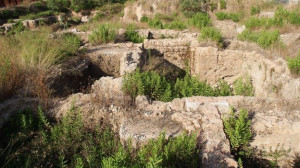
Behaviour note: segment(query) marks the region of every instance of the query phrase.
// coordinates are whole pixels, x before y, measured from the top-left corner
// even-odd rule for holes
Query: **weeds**
[[[111,25],[107,24],[103,25],[99,25],[97,29],[93,31],[91,35],[88,36],[89,41],[94,45],[97,44],[112,42],[114,42],[116,38],[116,32],[115,28]]]
[[[3,167],[61,167],[102,167],[106,168],[119,167],[187,167],[195,168],[199,166],[199,151],[197,145],[197,138],[196,134],[189,135],[185,133],[177,137],[171,138],[167,138],[164,132],[156,139],[151,140],[145,145],[133,151],[130,141],[125,147],[122,146],[118,137],[109,129],[97,127],[96,129],[88,129],[84,127],[82,116],[79,109],[72,106],[63,118],[57,123],[51,122],[47,119],[41,109],[38,110],[37,115],[33,115],[31,110],[27,110],[20,113],[12,118],[4,127],[4,132],[1,132],[0,149],[0,166]]]
[[[237,22],[241,19],[240,18],[239,14],[233,13],[218,12],[214,14],[216,15],[218,20],[234,20],[232,21]]]
[[[255,8],[257,7],[251,7],[250,14],[253,15],[260,14],[260,12],[261,12],[259,7]]]
[[[209,7],[210,6],[209,1],[203,0],[184,0],[180,1],[180,9],[185,16],[189,18],[192,17],[199,12],[207,12]]]
[[[153,100],[166,101],[170,101],[175,98],[189,97],[194,96],[228,96],[233,95],[232,89],[230,87],[226,82],[222,81],[219,82],[218,87],[214,88],[204,82],[199,82],[198,78],[190,76],[186,71],[185,77],[181,79],[177,77],[176,81],[167,80],[166,78],[154,72],[140,72],[140,70],[135,71],[135,72],[127,74],[123,79],[123,84],[122,88],[125,93],[130,95],[133,101],[138,95],[145,95],[149,96]]]
[[[163,24],[161,20],[157,18],[152,19],[154,20],[149,20],[148,22],[148,26],[152,28],[161,29],[163,29]]]
[[[136,30],[136,26],[134,25],[128,25],[126,29],[125,36],[126,40],[130,41],[134,43],[143,43],[144,39],[144,38],[139,35],[135,30]]]
[[[226,9],[226,1],[224,0],[220,0],[220,9]]]
[[[19,88],[26,85],[25,79],[31,79],[29,78],[40,76],[36,74],[42,73],[47,70],[54,65],[59,63],[68,57],[77,53],[77,50],[80,44],[79,38],[74,35],[64,35],[61,37],[57,37],[56,39],[48,37],[49,31],[45,30],[41,30],[39,31],[25,31],[21,33],[8,37],[2,37],[0,41],[0,58],[1,62],[0,75],[1,73],[0,82],[0,100],[4,100],[6,98],[13,95]]]
[[[218,29],[211,27],[206,27],[202,29],[201,30],[201,36],[200,34],[199,39],[200,41],[207,40],[211,40],[217,42],[217,43],[221,48],[223,45],[223,38],[221,33]]]
[[[202,28],[206,27],[211,26],[212,22],[208,14],[206,13],[195,13],[197,14],[193,15],[191,19],[189,19],[189,23],[194,26],[201,29]]]
[[[234,82],[234,88],[233,86],[234,93],[235,95],[250,96],[254,96],[254,89],[252,84],[251,81],[250,77],[248,77],[244,80],[242,77],[238,79]]]
[[[186,24],[184,22],[177,20],[175,20],[169,23],[164,26],[167,30],[168,29],[183,30],[186,29]]]
[[[229,138],[231,149],[235,156],[238,158],[239,166],[242,167],[242,158],[247,157],[250,155],[251,151],[249,147],[250,142],[252,137],[251,124],[251,120],[249,119],[248,112],[246,109],[240,109],[238,115],[232,107],[229,116],[224,118],[223,119],[225,130],[225,132],[228,138]]]
[[[260,47],[265,48],[267,48],[277,46],[281,46],[280,37],[279,31],[265,31],[265,30],[258,32],[254,32],[249,30],[245,30],[245,31],[241,33],[238,37],[240,40],[245,41],[253,42],[257,43]]]
[[[298,56],[297,56],[294,58],[289,58],[288,61],[288,66],[291,72],[292,73],[298,75],[300,75],[300,54],[299,52]]]

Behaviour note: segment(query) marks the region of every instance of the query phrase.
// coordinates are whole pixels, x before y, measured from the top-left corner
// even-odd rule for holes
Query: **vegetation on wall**
[[[204,82],[200,82],[198,78],[190,76],[188,72],[183,78],[179,78],[175,81],[168,80],[163,76],[157,73],[151,71],[149,72],[140,72],[140,69],[135,71],[124,76],[123,86],[122,88],[125,93],[131,96],[133,100],[139,95],[145,95],[149,96],[153,100],[166,101],[170,101],[176,98],[188,97],[195,96],[230,96],[234,94],[234,93],[246,96],[253,96],[253,89],[251,83],[240,83],[232,89],[225,81],[221,80],[219,81],[217,86],[213,87],[209,85]]]
[[[133,151],[130,141],[123,147],[117,135],[109,129],[105,127],[98,127],[95,129],[89,129],[84,127],[82,116],[79,109],[72,106],[65,116],[57,123],[49,121],[40,108],[34,116],[32,110],[26,110],[15,115],[4,127],[3,132],[1,132],[0,147],[0,167],[74,167],[78,168],[89,167],[117,168],[121,167],[125,168],[138,167],[189,167],[194,168],[199,167],[199,151],[197,145],[197,139],[196,134],[183,134],[174,138],[168,137],[163,133],[156,139],[151,140],[145,145]]]

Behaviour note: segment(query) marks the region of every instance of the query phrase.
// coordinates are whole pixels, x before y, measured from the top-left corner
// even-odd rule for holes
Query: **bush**
[[[256,43],[263,48],[267,48],[272,47],[277,45],[281,46],[280,37],[279,31],[269,31],[253,32],[249,30],[245,30],[245,31],[241,33],[238,37],[240,40],[245,41],[254,42]]]
[[[112,42],[114,42],[116,38],[116,31],[114,27],[111,25],[107,24],[105,25],[99,25],[97,29],[93,31],[91,35],[88,36],[89,41],[94,45],[97,44]]]
[[[196,96],[228,96],[233,95],[232,91],[230,87],[226,82],[222,81],[220,82],[218,87],[214,88],[210,86],[204,82],[200,82],[197,77],[193,77],[186,73],[185,77],[181,79],[177,78],[176,82],[169,80],[155,72],[141,72],[137,69],[135,72],[125,75],[123,79],[123,84],[122,89],[125,93],[130,95],[133,100],[139,95],[145,95],[149,96],[153,100],[166,101],[170,101],[174,98],[178,98]]]
[[[274,18],[260,18],[252,17],[248,19],[245,23],[246,28],[251,29],[259,28],[263,27],[268,29],[272,27],[281,27],[285,25],[286,23],[290,23],[296,25],[300,25],[300,19],[299,14],[295,11],[288,11],[281,7],[280,7],[276,10]]]
[[[180,1],[180,9],[185,16],[191,18],[189,17],[193,17],[196,14],[200,12],[207,12],[208,10],[209,5],[210,5],[208,0],[184,0]]]
[[[223,38],[221,33],[218,29],[210,27],[206,27],[202,29],[201,30],[201,36],[200,34],[199,39],[200,41],[207,40],[211,40],[217,42],[217,43],[221,48],[223,45]]]
[[[70,4],[69,0],[47,0],[47,8],[48,8],[54,11],[63,12],[61,11],[66,11],[67,9],[70,5]]]
[[[234,22],[238,22],[240,19],[238,14],[232,13],[218,12],[214,14],[216,15],[218,20],[224,20],[228,19],[229,20],[233,20]]]
[[[293,74],[300,75],[300,52],[299,55],[297,57],[293,58],[289,58],[288,61],[288,66],[290,70]]]
[[[220,0],[220,9],[226,9],[226,1],[224,0]]]
[[[56,39],[48,37],[49,31],[44,30],[30,31],[29,30],[14,35],[9,37],[1,37],[0,44],[0,61],[1,59],[0,68],[0,101],[13,95],[17,90],[17,89],[26,85],[25,79],[30,78],[37,77],[41,73],[48,69],[54,65],[59,63],[63,60],[71,55],[75,55],[79,46],[78,41],[74,42],[74,37],[67,38],[63,38],[59,37]],[[28,88],[35,86],[30,83]]]
[[[149,20],[150,19],[146,16],[142,16],[142,19],[141,17],[140,22],[145,23],[143,22],[148,22]]]
[[[133,151],[130,141],[124,148],[118,137],[109,129],[101,129],[98,127],[95,129],[89,129],[85,128],[80,111],[76,107],[72,106],[65,116],[57,123],[50,122],[45,116],[41,109],[38,110],[37,115],[32,115],[32,111],[27,110],[15,116],[4,126],[4,130],[1,134],[0,147],[0,163],[0,167],[31,167],[102,167],[106,168],[123,167],[189,167],[194,168],[198,167],[200,163],[199,156],[199,151],[197,145],[197,138],[196,134],[189,135],[185,133],[179,136],[166,138],[165,133],[161,133],[157,139],[152,139],[145,145]]]
[[[202,28],[210,26],[212,23],[212,22],[208,14],[206,13],[195,13],[197,14],[193,15],[191,19],[189,19],[189,23],[196,27],[201,29]]]
[[[148,22],[148,26],[152,28],[161,29],[163,29],[163,25],[162,21],[157,18],[152,19],[154,20],[149,20]]]
[[[10,29],[6,35],[9,36],[20,33],[21,32],[25,30],[25,28],[22,23],[21,21],[18,22],[14,24],[16,25],[13,25],[11,29]]]
[[[223,121],[225,129],[225,132],[228,138],[229,138],[231,149],[235,156],[239,158],[238,161],[239,159],[240,164],[242,164],[241,159],[241,157],[246,157],[248,156],[250,151],[249,146],[252,137],[251,124],[251,120],[249,119],[248,112],[246,109],[240,109],[239,113],[237,114],[235,113],[233,108],[232,107],[229,116],[224,118]]]
[[[251,14],[252,15],[260,14],[260,8],[252,7],[251,8],[250,12]]]
[[[126,40],[130,41],[134,43],[143,43],[144,39],[143,37],[142,37],[135,31],[136,29],[135,25],[128,25],[126,30],[125,35]]]
[[[238,79],[234,82],[234,89],[233,87],[234,93],[235,95],[250,96],[254,96],[254,89],[250,79],[250,77],[247,77],[245,81],[244,81],[242,77]]]
[[[182,30],[186,29],[186,26],[184,22],[178,20],[174,20],[176,21],[173,21],[165,25],[164,28],[169,29]]]

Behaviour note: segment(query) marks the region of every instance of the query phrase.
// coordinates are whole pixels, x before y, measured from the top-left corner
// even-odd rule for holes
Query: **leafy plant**
[[[115,28],[111,25],[107,24],[103,25],[99,25],[97,29],[93,31],[91,35],[88,36],[89,41],[94,45],[96,44],[112,42],[116,39],[116,32]]]
[[[146,16],[142,16],[142,19],[141,17],[140,22],[144,23],[142,22],[148,22],[149,20],[150,19]]]
[[[294,58],[289,58],[288,61],[288,66],[290,70],[293,74],[300,75],[300,54],[299,52],[298,56],[297,56]]]
[[[218,12],[214,14],[216,15],[218,20],[224,20],[228,19],[229,20],[233,20],[234,22],[238,22],[240,20],[239,15],[240,14],[232,13]]]
[[[202,28],[210,26],[212,23],[212,22],[208,14],[206,13],[198,13],[194,14],[191,18],[190,20],[189,18],[189,23],[194,26],[201,29]]]
[[[199,39],[200,41],[207,40],[211,40],[217,42],[217,43],[221,48],[223,45],[223,38],[221,33],[218,29],[211,27],[206,27],[202,29],[201,30],[201,36],[200,34]]]
[[[249,147],[249,143],[250,143],[252,137],[251,124],[251,120],[249,119],[248,112],[246,109],[240,109],[238,114],[235,112],[234,108],[231,108],[229,116],[223,118],[224,128],[225,126],[225,132],[230,142],[231,150],[238,159],[239,166],[242,167],[242,158],[249,157],[252,151]]]
[[[220,0],[220,9],[226,9],[226,1],[224,0]]]
[[[110,129],[89,129],[85,128],[80,110],[72,105],[70,109],[62,119],[56,123],[48,121],[41,109],[38,111],[38,115],[33,115],[32,111],[28,110],[19,113],[10,120],[4,127],[3,133],[1,131],[0,150],[0,166],[3,167],[61,167],[73,167],[77,168],[88,167],[101,167],[108,168],[131,167],[188,167],[195,168],[199,166],[199,151],[197,145],[197,136],[193,133],[189,135],[185,133],[176,137],[172,137],[166,138],[165,133],[161,133],[157,139],[152,139],[146,144],[133,151],[130,140],[125,147]]]
[[[177,20],[175,20],[169,23],[164,26],[165,28],[170,29],[182,30],[186,29],[186,26],[184,22]]]
[[[153,19],[148,21],[148,26],[152,28],[161,29],[163,29],[163,25],[162,21],[157,18],[155,18]]]
[[[136,26],[131,24],[132,25],[128,25],[126,29],[125,36],[125,38],[129,41],[133,42],[134,43],[143,43],[144,39],[144,38],[139,35],[135,30],[136,30]]]
[[[52,10],[54,11],[63,12],[61,11],[66,11],[67,9],[70,5],[70,4],[69,0],[47,0],[47,7]]]
[[[281,44],[280,40],[280,36],[279,31],[265,31],[265,30],[258,32],[253,32],[249,30],[244,30],[238,37],[239,39],[243,41],[255,42],[256,43],[263,48],[267,48],[275,46],[280,46]]]
[[[247,77],[245,81],[244,80],[241,76],[240,78],[235,81],[234,84],[233,90],[234,90],[235,95],[252,96],[254,96],[254,89],[252,84],[251,81],[250,77]]]
[[[260,8],[252,7],[251,8],[250,13],[252,14],[250,15],[255,15],[260,13]]]

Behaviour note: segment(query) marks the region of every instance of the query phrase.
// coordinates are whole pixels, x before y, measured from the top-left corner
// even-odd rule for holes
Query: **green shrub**
[[[166,133],[161,133],[157,139],[152,139],[146,144],[135,150],[134,151],[129,141],[124,148],[117,136],[109,129],[101,129],[98,127],[94,129],[89,129],[85,128],[81,113],[78,108],[72,106],[65,116],[57,123],[51,122],[47,119],[41,109],[38,110],[37,115],[32,115],[32,111],[27,110],[15,116],[6,124],[1,132],[0,147],[0,166],[5,167],[96,167],[112,168],[123,167],[164,167],[168,168],[175,167],[189,167],[194,168],[198,167],[200,163],[199,156],[199,149],[197,146],[197,135],[193,133],[189,135],[185,133],[176,137],[172,137],[166,138]]]
[[[14,23],[14,20],[13,19],[9,19],[8,18],[7,23]]]
[[[201,33],[199,37],[200,42],[201,41],[205,40],[209,40],[217,42],[217,43],[221,48],[223,45],[223,38],[221,33],[218,29],[211,27],[206,27],[202,29],[201,28]]]
[[[238,114],[233,111],[235,111],[232,107],[229,116],[223,118],[224,128],[225,126],[225,132],[228,138],[229,138],[231,149],[235,156],[239,158],[239,164],[243,164],[241,158],[247,157],[251,151],[249,148],[249,145],[252,137],[251,124],[251,120],[249,119],[248,112],[246,109],[240,109],[239,113]]]
[[[163,25],[162,21],[157,18],[152,19],[154,20],[149,20],[148,22],[148,26],[152,28],[161,29],[163,29]]]
[[[148,22],[149,20],[150,19],[146,16],[142,16],[142,19],[141,17],[140,22],[145,23],[143,22]]]
[[[116,38],[116,31],[114,27],[111,25],[107,24],[105,25],[99,25],[97,29],[93,31],[91,35],[88,36],[89,41],[94,45],[97,44],[112,42],[114,42]]]
[[[250,77],[247,77],[245,81],[244,81],[242,77],[238,79],[234,82],[234,88],[233,86],[234,93],[235,95],[250,96],[254,96],[254,90]]]
[[[227,20],[225,19],[229,20],[233,20],[234,22],[238,22],[240,20],[239,15],[240,14],[232,13],[218,12],[214,14],[216,15],[218,20]]]
[[[201,29],[201,28],[210,26],[212,23],[212,22],[208,14],[206,13],[197,13],[193,15],[191,19],[189,19],[189,23],[196,27]]]
[[[143,43],[144,39],[144,38],[139,35],[135,30],[136,30],[136,26],[134,25],[128,25],[126,30],[125,35],[126,40],[130,41],[134,43]]]
[[[87,9],[88,7],[88,3],[86,1],[82,0],[70,0],[70,8],[76,12],[78,12],[84,9]]]
[[[260,14],[260,8],[252,7],[251,6],[250,14],[253,15]]]
[[[223,80],[219,80],[218,85],[215,89],[215,95],[222,96],[232,96],[233,94],[233,90],[228,83]]]
[[[185,16],[191,18],[189,17],[193,17],[196,14],[200,12],[207,12],[209,5],[209,1],[205,0],[183,0],[181,1],[180,2],[180,9]]]
[[[69,0],[47,0],[47,8],[48,8],[54,11],[63,12],[61,11],[66,11],[67,9],[70,5],[70,4]]]
[[[148,72],[141,72],[138,70],[134,72],[127,74],[123,79],[123,84],[122,89],[125,93],[130,95],[133,100],[139,95],[145,95],[149,96],[153,100],[166,101],[170,101],[174,98],[178,98],[196,96],[227,96],[232,95],[232,91],[227,83],[224,82],[224,81],[219,84],[218,88],[214,88],[210,86],[204,82],[200,82],[197,77],[193,77],[186,73],[185,77],[181,79],[177,78],[176,82],[168,80],[164,77],[152,71]]]
[[[220,0],[220,9],[226,9],[226,1],[224,0]]]
[[[295,11],[289,11],[283,8],[284,7],[280,7],[276,10],[274,18],[260,18],[252,17],[247,20],[246,20],[245,24],[246,28],[250,29],[261,28],[261,27],[269,29],[269,28],[274,27],[281,27],[288,23],[290,23],[296,25],[300,25],[300,15]]]
[[[240,40],[245,41],[254,42],[256,43],[263,48],[267,48],[272,47],[277,45],[281,46],[280,37],[279,31],[264,31],[266,30],[259,32],[253,32],[249,30],[245,30],[245,31],[241,33],[238,37]]]
[[[214,90],[213,88],[204,82],[200,82],[198,78],[190,76],[187,72],[187,75],[182,79],[177,79],[175,84],[174,87],[174,91],[172,91],[172,92],[176,98],[188,97],[195,96],[213,96],[215,95]]]
[[[293,58],[289,58],[288,61],[288,66],[290,70],[293,74],[300,75],[300,52],[299,55],[297,57]]]
[[[186,29],[186,26],[184,22],[177,20],[175,20],[165,25],[164,28],[169,29],[182,30]]]

